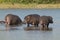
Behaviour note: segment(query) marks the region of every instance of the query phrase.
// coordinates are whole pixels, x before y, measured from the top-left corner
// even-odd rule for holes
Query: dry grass
[[[15,5],[10,4],[6,4],[2,3],[4,4],[0,4],[0,9],[4,9],[13,8],[34,8],[38,9],[45,8],[60,8],[60,4],[13,4]]]

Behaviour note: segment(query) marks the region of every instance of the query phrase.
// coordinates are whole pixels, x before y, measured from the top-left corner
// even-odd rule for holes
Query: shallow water
[[[26,27],[26,25],[23,25],[17,28],[20,30],[16,30],[4,31],[6,29],[4,24],[0,24],[0,40],[59,40],[60,38],[60,30],[59,32],[60,28],[60,9],[0,9],[0,20],[4,20],[4,18],[7,14],[11,13],[12,14],[18,15],[23,21],[24,19],[24,17],[29,14],[38,14],[42,16],[43,15],[52,16],[54,21],[54,23],[49,25],[50,28],[51,26],[53,30],[51,31],[26,31],[22,28]]]

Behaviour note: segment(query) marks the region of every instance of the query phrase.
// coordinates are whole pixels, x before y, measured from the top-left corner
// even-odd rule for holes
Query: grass
[[[6,4],[3,3],[1,4],[0,5],[0,9],[4,9],[15,8],[13,9],[20,8],[18,9],[22,8],[20,9],[24,8],[22,9],[28,8],[32,8],[30,9],[34,8],[38,9],[45,8],[60,8],[60,4],[17,4],[17,3],[13,5],[12,4],[8,4],[4,3]]]

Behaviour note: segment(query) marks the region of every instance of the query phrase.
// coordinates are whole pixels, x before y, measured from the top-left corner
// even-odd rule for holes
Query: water
[[[26,25],[23,25],[19,27],[18,26],[19,30],[15,30],[7,31],[2,31],[5,29],[5,25],[4,24],[0,24],[0,40],[59,40],[60,38],[60,30],[59,32],[60,28],[60,9],[0,9],[0,20],[4,20],[4,18],[7,14],[11,13],[12,14],[18,15],[23,21],[24,19],[24,17],[29,14],[38,14],[42,16],[43,15],[52,16],[54,21],[54,23],[49,25],[49,27],[52,27],[54,29],[51,31],[26,31],[22,28],[26,27]]]

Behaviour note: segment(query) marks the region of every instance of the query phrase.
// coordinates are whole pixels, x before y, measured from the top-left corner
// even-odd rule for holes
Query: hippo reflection
[[[22,20],[16,15],[11,14],[7,14],[5,18],[5,23],[8,25],[17,25],[22,23]]]
[[[49,23],[53,23],[53,18],[50,16],[41,16],[40,19],[40,23],[44,29],[46,27],[48,30]]]
[[[6,31],[15,30],[19,30],[19,28],[15,25],[5,25],[6,30],[5,28]]]
[[[0,22],[1,24],[5,23],[5,21],[1,20]]]
[[[31,14],[26,16],[25,15],[24,22],[27,23],[27,27],[29,27],[29,24],[34,25],[36,27],[38,27],[40,16],[41,15],[35,14]]]

